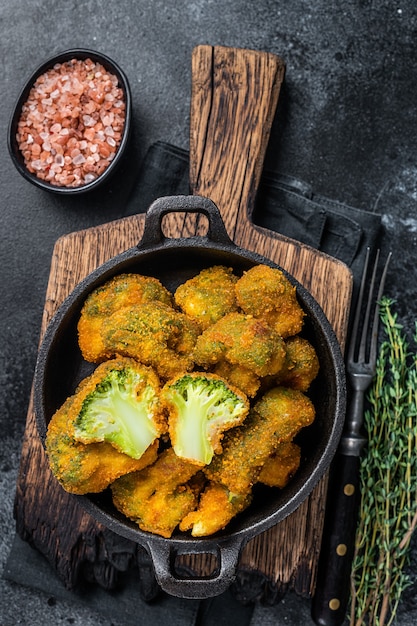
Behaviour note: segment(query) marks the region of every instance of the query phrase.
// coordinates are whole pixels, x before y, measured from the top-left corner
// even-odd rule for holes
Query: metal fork
[[[321,626],[338,626],[345,621],[350,592],[350,579],[360,499],[360,457],[367,440],[362,431],[363,423],[365,394],[372,382],[376,372],[379,319],[379,303],[382,297],[389,263],[391,256],[390,252],[383,268],[376,297],[375,292],[380,254],[377,250],[369,282],[370,249],[368,247],[366,255],[350,336],[346,359],[347,380],[350,393],[344,431],[342,435],[338,450],[330,470],[326,514],[321,552],[318,569],[316,589],[312,604],[312,616],[315,623]],[[366,304],[364,301],[366,289],[368,282],[369,286]],[[374,306],[373,317],[370,312]]]
[[[346,419],[345,433],[341,440],[341,449],[346,455],[360,456],[366,440],[362,433],[365,393],[371,384],[376,372],[377,350],[379,322],[379,303],[383,294],[388,267],[391,256],[390,252],[388,256],[381,275],[374,311],[372,326],[370,326],[371,309],[375,298],[374,294],[376,282],[376,277],[379,261],[380,251],[377,250],[370,283],[361,333],[359,333],[361,318],[363,314],[363,302],[368,275],[368,270],[370,255],[370,251],[368,247],[366,256],[351,334],[346,361],[346,367],[348,382],[353,393],[348,406],[348,411]]]

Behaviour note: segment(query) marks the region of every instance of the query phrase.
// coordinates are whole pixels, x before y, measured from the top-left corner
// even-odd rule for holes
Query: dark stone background
[[[286,77],[266,159],[266,169],[299,177],[309,183],[314,191],[353,206],[382,213],[386,236],[394,255],[389,272],[387,294],[396,299],[400,321],[411,336],[417,315],[415,267],[417,222],[417,140],[415,116],[417,97],[416,53],[417,11],[414,0],[348,0],[335,2],[298,0],[223,0],[119,0],[115,2],[92,0],[1,0],[0,5],[0,43],[2,74],[0,165],[0,265],[1,313],[0,338],[0,418],[1,424],[0,451],[0,561],[3,569],[15,534],[12,512],[21,441],[35,362],[42,311],[53,246],[58,236],[121,217],[146,149],[158,139],[188,148],[188,135],[191,51],[196,44],[206,43],[266,50],[280,55],[286,62]],[[72,47],[92,48],[110,55],[123,67],[131,83],[134,109],[134,141],[129,159],[118,178],[101,193],[72,200],[40,192],[20,177],[8,157],[6,141],[7,125],[18,91],[32,70],[50,55]],[[47,596],[1,579],[0,584],[0,623],[5,626],[16,624],[111,624],[110,620],[69,601],[53,602]],[[290,598],[274,610],[258,609],[258,624],[309,624],[306,602]],[[417,623],[417,590],[415,584],[406,593],[397,624],[403,626]]]

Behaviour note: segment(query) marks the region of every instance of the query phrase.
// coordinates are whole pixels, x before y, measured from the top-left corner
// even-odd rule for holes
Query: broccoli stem
[[[214,404],[213,398],[203,398],[205,396],[193,394],[189,392],[187,401],[183,401],[181,396],[176,397],[176,403],[181,406],[179,413],[174,450],[182,457],[192,459],[199,459],[206,464],[210,462],[213,454],[213,448],[209,440],[210,420],[210,405]]]
[[[114,413],[118,418],[118,423],[112,434],[111,424],[110,421],[108,430],[109,434],[108,441],[116,444],[120,438],[120,430],[122,433],[122,438],[125,443],[125,448],[124,452],[135,458],[139,458],[158,435],[157,431],[150,419],[145,405],[134,400],[128,392],[118,387],[118,393],[115,393],[112,399],[113,407],[110,408],[109,421]]]

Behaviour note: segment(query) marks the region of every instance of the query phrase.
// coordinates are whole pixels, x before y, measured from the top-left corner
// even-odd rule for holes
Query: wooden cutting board
[[[197,46],[192,55],[192,79],[190,153],[190,176],[192,192],[210,197],[218,205],[230,237],[239,245],[270,258],[292,274],[309,290],[321,305],[333,327],[343,350],[345,343],[352,286],[351,272],[344,264],[303,244],[253,225],[251,216],[270,130],[284,73],[282,60],[268,53],[221,47]],[[129,569],[136,557],[137,546],[115,535],[93,520],[77,502],[77,498],[64,492],[51,474],[36,428],[32,399],[28,412],[16,493],[15,514],[18,534],[46,555],[67,588],[73,588],[88,578],[109,589],[114,586],[117,572]],[[291,515],[279,524],[250,541],[242,551],[239,568],[263,573],[279,593],[291,588],[301,595],[313,594],[324,516],[327,482],[324,476],[306,501]],[[53,253],[41,331],[41,336],[55,311],[80,280],[103,262],[138,243],[143,233],[144,215],[137,215],[64,236],[57,241]],[[197,216],[173,214],[165,218],[164,231],[170,238],[204,232],[204,221]],[[182,562],[201,574],[207,574],[212,567],[210,556],[181,556]]]

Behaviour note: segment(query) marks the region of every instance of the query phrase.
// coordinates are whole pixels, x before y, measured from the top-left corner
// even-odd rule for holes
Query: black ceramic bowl
[[[122,70],[115,62],[105,55],[88,49],[70,49],[53,56],[44,62],[34,71],[26,82],[18,97],[10,119],[8,131],[8,147],[11,158],[17,169],[26,180],[44,190],[58,194],[71,195],[88,192],[102,185],[116,170],[126,150],[130,135],[132,114],[131,109],[131,92],[127,77]],[[118,82],[118,86],[123,90],[125,105],[125,118],[121,141],[114,157],[105,170],[92,181],[78,186],[73,187],[53,184],[38,177],[26,167],[23,155],[19,147],[16,137],[18,126],[22,111],[22,107],[27,100],[31,89],[38,78],[58,63],[64,63],[73,59],[85,60],[89,58],[94,62],[100,63],[110,74],[116,75]]]
[[[316,408],[316,420],[298,439],[302,452],[302,462],[299,470],[284,490],[256,489],[253,503],[222,531],[211,537],[195,538],[186,533],[177,532],[169,539],[143,531],[115,509],[108,492],[75,497],[95,519],[120,535],[137,542],[148,550],[152,557],[156,578],[163,589],[173,595],[192,598],[203,598],[219,594],[227,588],[234,579],[241,549],[250,539],[274,525],[291,513],[304,501],[327,469],[335,453],[343,427],[345,402],[345,381],[343,360],[336,337],[320,306],[308,291],[291,276],[282,270],[296,287],[299,301],[307,314],[303,334],[315,346],[321,366],[320,372],[311,389],[311,396]],[[108,261],[83,280],[66,299],[47,328],[38,356],[34,383],[36,416],[40,438],[44,442],[50,418],[92,368],[83,359],[77,342],[77,324],[83,303],[90,292],[117,274],[128,272],[137,272],[157,277],[172,292],[183,282],[205,268],[219,263],[233,268],[237,275],[259,263],[279,267],[266,258],[237,246],[229,239],[217,207],[208,199],[196,196],[181,196],[157,199],[148,210],[142,239],[139,244]],[[161,225],[164,215],[175,211],[203,213],[209,220],[208,236],[172,239],[164,237]],[[175,556],[188,553],[214,553],[218,560],[218,569],[213,577],[187,579],[177,574],[173,565]]]

